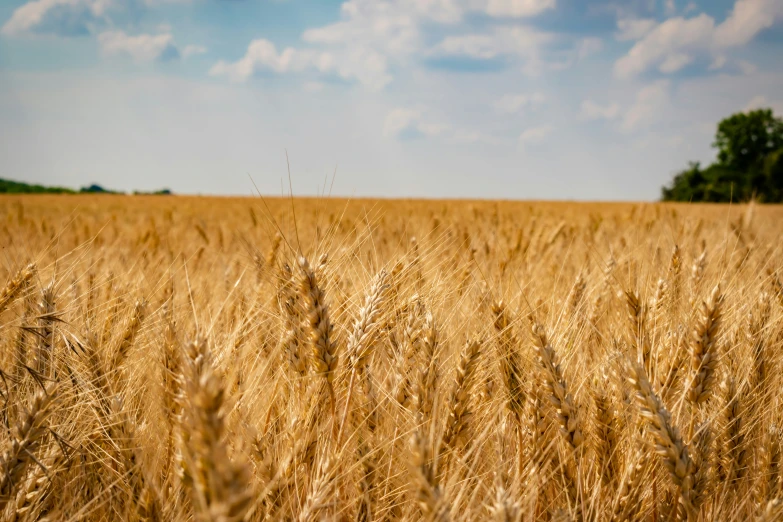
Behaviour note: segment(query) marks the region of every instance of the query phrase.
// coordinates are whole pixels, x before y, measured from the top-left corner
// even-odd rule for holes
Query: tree
[[[764,162],[763,170],[764,180],[768,187],[769,192],[774,196],[774,201],[783,201],[783,147],[769,154],[768,154]]]
[[[761,109],[745,113],[737,113],[719,122],[713,146],[718,149],[718,160],[721,165],[743,172],[754,170],[759,170],[767,155],[783,147],[783,120],[775,118],[771,109]]]
[[[767,202],[783,202],[783,120],[775,117],[771,109],[761,109],[744,113],[736,113],[718,123],[713,147],[718,148],[717,161],[705,169],[701,169],[699,163],[691,163],[687,169],[675,175],[670,186],[662,188],[662,199],[666,201],[701,201],[720,202],[748,200],[754,198]]]

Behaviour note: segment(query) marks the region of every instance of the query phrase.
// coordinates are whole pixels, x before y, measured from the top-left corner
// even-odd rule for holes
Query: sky
[[[717,121],[735,112],[766,106],[783,116],[783,0],[321,0],[0,0],[0,178],[77,187],[93,183],[120,190],[171,188],[175,193],[240,195],[288,193],[290,182],[294,195],[651,201],[660,197],[660,188],[691,161],[711,162],[716,155],[711,146]]]

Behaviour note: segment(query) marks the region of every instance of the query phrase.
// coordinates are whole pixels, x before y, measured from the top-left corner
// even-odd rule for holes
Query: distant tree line
[[[96,184],[92,184],[81,188],[77,191],[69,188],[53,186],[47,186],[36,184],[32,184],[4,179],[0,178],[0,193],[13,194],[75,194],[80,193],[103,194],[124,194],[124,192],[110,190]],[[151,192],[134,191],[133,195],[169,195],[173,192],[168,189],[164,189]]]
[[[713,145],[718,151],[716,162],[704,168],[697,162],[691,162],[688,168],[675,175],[670,185],[662,188],[663,201],[723,202],[756,200],[762,202],[776,203],[783,202],[783,120],[774,116],[772,109],[760,109],[753,111],[733,114],[719,122]]]

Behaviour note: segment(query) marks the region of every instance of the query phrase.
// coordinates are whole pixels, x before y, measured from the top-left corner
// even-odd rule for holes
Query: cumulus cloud
[[[491,33],[477,34],[469,34],[447,37],[443,40],[432,50],[430,54],[449,56],[463,56],[478,59],[491,59],[506,55],[532,56],[537,54],[541,45],[549,42],[553,39],[552,35],[537,30],[530,27],[520,26],[513,27],[497,27]]]
[[[122,31],[107,31],[98,35],[98,42],[102,52],[105,56],[122,55],[128,56],[138,63],[144,63],[159,59],[173,59],[179,57],[179,51],[173,42],[173,36],[169,33],[158,34],[154,35],[150,34],[129,35]]]
[[[434,23],[452,25],[463,20],[465,14],[473,12],[482,12],[496,18],[517,18],[533,16],[556,6],[556,0],[351,0],[347,0],[340,6],[342,20],[325,26],[306,30],[303,35],[303,40],[310,43],[333,44],[370,44],[378,48],[382,48],[390,54],[408,53],[417,51],[422,44],[421,25],[427,23]]]
[[[431,58],[462,58],[481,61],[504,60],[514,60],[522,63],[524,72],[531,75],[537,75],[545,65],[541,56],[546,45],[554,40],[554,36],[526,26],[500,26],[487,33],[475,34],[467,34],[446,37],[427,53]]]
[[[332,45],[368,45],[388,55],[406,55],[417,51],[423,46],[421,26],[426,23],[454,24],[462,20],[465,14],[471,12],[482,12],[497,18],[516,18],[532,16],[555,7],[555,0],[399,0],[395,1],[375,0],[348,0],[341,5],[342,20],[325,26],[306,30],[303,35],[303,40],[308,43]]]
[[[488,0],[485,9],[486,13],[495,17],[531,17],[556,7],[556,0]]]
[[[724,67],[727,61],[726,55],[718,55],[713,58],[708,70],[716,70],[720,69]]]
[[[674,53],[667,56],[658,68],[663,73],[672,73],[677,71],[690,64],[693,60],[693,56],[683,53]]]
[[[744,45],[755,37],[759,32],[770,27],[783,18],[783,3],[778,0],[737,0],[728,18],[715,29],[715,44],[719,47],[730,47]]]
[[[775,101],[770,101],[764,96],[759,95],[752,98],[742,110],[746,112],[758,109],[765,109],[770,108],[777,114],[783,113],[783,100]]]
[[[704,13],[691,18],[677,17],[671,18],[657,25],[640,37],[628,53],[616,62],[614,68],[615,75],[621,78],[633,77],[654,67],[663,73],[670,73],[678,71],[693,61],[696,56],[713,55],[713,64],[724,50],[744,45],[754,38],[757,34],[783,18],[783,3],[778,0],[737,0],[730,14],[722,23],[716,24],[715,19]]]
[[[305,30],[302,35],[302,45],[290,47],[278,52],[273,43],[264,39],[254,40],[249,46],[246,55],[236,62],[220,61],[212,67],[212,75],[231,77],[234,81],[244,81],[258,70],[268,70],[279,74],[308,71],[338,75],[345,79],[355,80],[374,89],[382,88],[390,82],[393,65],[402,65],[423,54],[431,58],[455,57],[482,60],[511,56],[524,56],[531,71],[539,65],[536,56],[538,45],[552,38],[545,33],[521,26],[499,26],[486,33],[448,36],[435,46],[430,46],[426,27],[435,24],[454,28],[469,13],[481,12],[494,18],[516,18],[532,16],[555,7],[554,0],[348,0],[340,4],[341,19],[334,23]],[[585,53],[595,48],[596,41],[585,41]]]
[[[436,138],[447,143],[460,144],[469,144],[478,143],[493,144],[497,142],[494,138],[476,130],[461,128],[433,120],[426,110],[422,108],[399,107],[389,111],[384,121],[383,130],[383,135],[388,138],[400,139],[421,138]]]
[[[586,37],[579,41],[577,48],[577,54],[578,58],[582,59],[601,51],[603,47],[603,43],[601,39],[596,37]]]
[[[403,60],[420,49],[423,44],[420,26],[423,22],[453,23],[460,19],[464,10],[459,0],[403,0],[396,2],[372,0],[348,0],[341,5],[341,20],[325,26],[308,29],[302,34],[303,47],[288,47],[278,52],[274,43],[265,39],[257,39],[251,42],[244,57],[235,62],[220,61],[212,67],[210,73],[215,76],[225,76],[235,81],[245,81],[256,72],[264,70],[280,74],[309,72],[319,74],[336,75],[346,80],[356,81],[372,89],[381,89],[392,80],[389,70],[389,60]]]
[[[641,73],[656,64],[662,65],[669,61],[669,72],[672,72],[672,58],[680,56],[679,60],[674,58],[674,63],[682,63],[686,57],[690,58],[687,53],[700,48],[705,48],[711,43],[715,27],[713,18],[705,14],[689,19],[679,17],[670,19],[660,24],[634,45],[630,51],[615,63],[614,72],[619,78],[628,78]]]
[[[95,32],[96,28],[106,22],[106,12],[110,4],[110,0],[34,0],[24,4],[16,9],[9,20],[3,25],[1,30],[4,35],[11,36],[17,36],[27,33],[53,34],[60,36],[71,36],[86,35]]]
[[[626,132],[632,132],[648,126],[656,122],[661,115],[666,113],[666,110],[670,103],[670,90],[671,82],[668,80],[659,80],[643,88],[637,93],[633,105],[624,113],[621,125],[621,129]]]
[[[385,57],[367,48],[346,49],[336,52],[318,51],[310,49],[299,49],[288,47],[279,52],[273,43],[265,39],[258,39],[251,42],[244,57],[235,62],[218,61],[210,70],[211,76],[225,76],[236,82],[244,82],[258,71],[269,71],[281,74],[286,73],[311,71],[326,74],[335,74],[346,80],[355,80],[369,87],[377,89],[384,87],[392,79],[387,72],[387,65]]]
[[[588,121],[601,119],[610,120],[615,119],[620,114],[620,107],[618,103],[613,103],[603,106],[589,99],[582,102],[580,114],[581,118]]]
[[[414,52],[420,45],[419,21],[432,13],[425,8],[434,2],[413,3],[407,1],[396,3],[362,0],[351,0],[341,5],[342,20],[326,26],[306,30],[302,37],[305,42],[320,45],[343,46],[351,45],[355,46],[370,47],[389,55],[402,55]],[[446,9],[445,21],[461,17],[461,11],[455,9],[453,12]]]
[[[490,35],[468,34],[470,35],[451,36],[446,38],[442,41],[433,49],[432,54],[440,56],[463,56],[476,59],[491,59],[495,58],[504,51],[494,37]]]
[[[499,112],[507,114],[512,114],[521,112],[526,108],[539,106],[546,100],[545,96],[539,92],[528,94],[513,94],[505,95],[496,101],[493,105],[495,109]]]
[[[312,81],[310,82],[306,82],[302,87],[305,92],[312,93],[321,92],[325,87],[325,83],[316,81]]]
[[[739,61],[737,64],[741,72],[746,75],[752,75],[758,71],[758,67],[750,62],[744,61]]]
[[[620,41],[637,40],[642,38],[648,34],[657,24],[654,19],[642,19],[626,18],[624,19],[618,19],[617,24],[618,31],[615,34],[615,38]]]
[[[403,131],[415,128],[419,124],[421,117],[421,111],[416,109],[402,108],[396,108],[389,112],[386,117],[384,122],[383,131],[384,136],[389,137],[398,137]]]
[[[525,129],[519,136],[518,141],[520,145],[524,145],[532,143],[537,143],[543,140],[553,132],[553,127],[549,125],[542,125]]]
[[[431,137],[443,135],[451,130],[451,126],[446,124],[430,121],[425,118],[425,113],[422,109],[410,108],[395,108],[388,113],[385,119],[383,129],[383,136],[394,138],[400,137],[406,134],[418,134]]]
[[[204,46],[192,44],[191,45],[187,45],[183,48],[181,53],[184,58],[186,58],[206,53],[208,49]]]
[[[446,24],[461,21],[466,13],[481,12],[496,18],[518,18],[533,17],[556,7],[556,0],[398,0],[394,1],[382,0],[348,0],[341,5],[341,12],[345,20],[327,28],[345,30],[351,21],[361,20],[375,22],[373,27],[381,32],[399,29],[399,25],[408,25],[412,22],[429,21]]]

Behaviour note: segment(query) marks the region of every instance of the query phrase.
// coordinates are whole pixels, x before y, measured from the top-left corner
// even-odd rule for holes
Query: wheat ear
[[[469,340],[462,351],[456,372],[454,385],[448,401],[448,414],[446,428],[443,438],[443,446],[452,446],[465,436],[471,415],[469,408],[470,393],[474,382],[479,359],[481,343],[473,340]]]
[[[366,297],[364,305],[361,309],[346,347],[347,362],[350,373],[349,385],[346,399],[339,427],[337,439],[338,445],[340,444],[352,397],[357,372],[362,371],[371,352],[377,330],[377,320],[389,285],[387,284],[388,274],[383,268],[375,278]]]
[[[411,466],[413,482],[416,492],[416,498],[425,520],[432,522],[447,522],[451,519],[448,506],[443,497],[443,493],[438,483],[436,466],[432,460],[428,445],[421,432],[417,429],[411,440]]]
[[[251,506],[251,496],[248,490],[249,474],[246,466],[229,460],[225,437],[225,389],[213,366],[211,353],[208,349],[206,339],[198,338],[187,345],[188,356],[185,361],[187,380],[185,387],[189,409],[185,413],[189,435],[186,440],[186,462],[192,466],[192,504],[200,517],[207,520],[241,521]]]
[[[669,413],[653,390],[643,368],[637,364],[630,364],[628,380],[636,391],[636,401],[641,415],[647,422],[648,430],[651,434],[656,446],[656,451],[660,456],[674,484],[679,490],[680,499],[688,514],[697,510],[694,500],[694,482],[697,469],[689,454],[688,447],[683,441],[679,431],[672,421]]]
[[[333,340],[332,335],[333,326],[330,319],[324,293],[318,283],[315,271],[310,266],[306,258],[302,256],[298,261],[301,274],[299,290],[307,305],[307,319],[309,330],[312,364],[312,371],[322,379],[329,397],[333,417],[335,410],[335,397],[332,383],[338,362],[337,347]]]
[[[554,406],[556,410],[561,433],[571,449],[576,450],[584,443],[584,437],[580,421],[578,417],[578,410],[570,393],[562,371],[557,361],[556,353],[549,343],[545,332],[542,326],[535,323],[532,328],[533,338],[533,346],[536,353],[545,386],[548,393],[548,399]]]
[[[146,311],[146,302],[143,300],[138,300],[134,305],[133,311],[123,332],[123,334],[112,357],[112,361],[111,369],[115,370],[121,367],[125,361],[144,320]]]
[[[715,379],[715,371],[717,363],[717,335],[721,320],[721,306],[724,298],[720,293],[720,288],[717,284],[713,289],[708,300],[701,304],[698,321],[694,329],[690,346],[691,366],[692,373],[688,388],[687,399],[694,405],[699,405],[703,403],[710,397]]]
[[[39,304],[39,315],[38,317],[39,327],[38,331],[39,335],[35,369],[40,374],[44,376],[49,377],[52,371],[52,365],[54,342],[54,324],[56,319],[55,304],[55,294],[54,285],[51,284],[41,290],[41,296]]]
[[[9,280],[5,287],[0,293],[0,313],[2,313],[5,309],[17,296],[21,292],[25,289],[35,275],[37,270],[35,264],[30,263],[16,274],[15,277]]]
[[[491,306],[494,317],[494,325],[497,335],[497,343],[502,377],[508,397],[508,406],[519,422],[523,416],[526,397],[524,386],[524,377],[521,358],[518,352],[519,342],[513,332],[507,307],[503,301],[498,301]]]
[[[55,392],[53,388],[48,390],[41,390],[36,393],[29,408],[23,415],[19,423],[15,426],[10,440],[6,444],[0,457],[0,512],[4,509],[24,476],[28,465],[35,460],[34,455],[46,430],[45,423],[52,410],[51,406]]]

